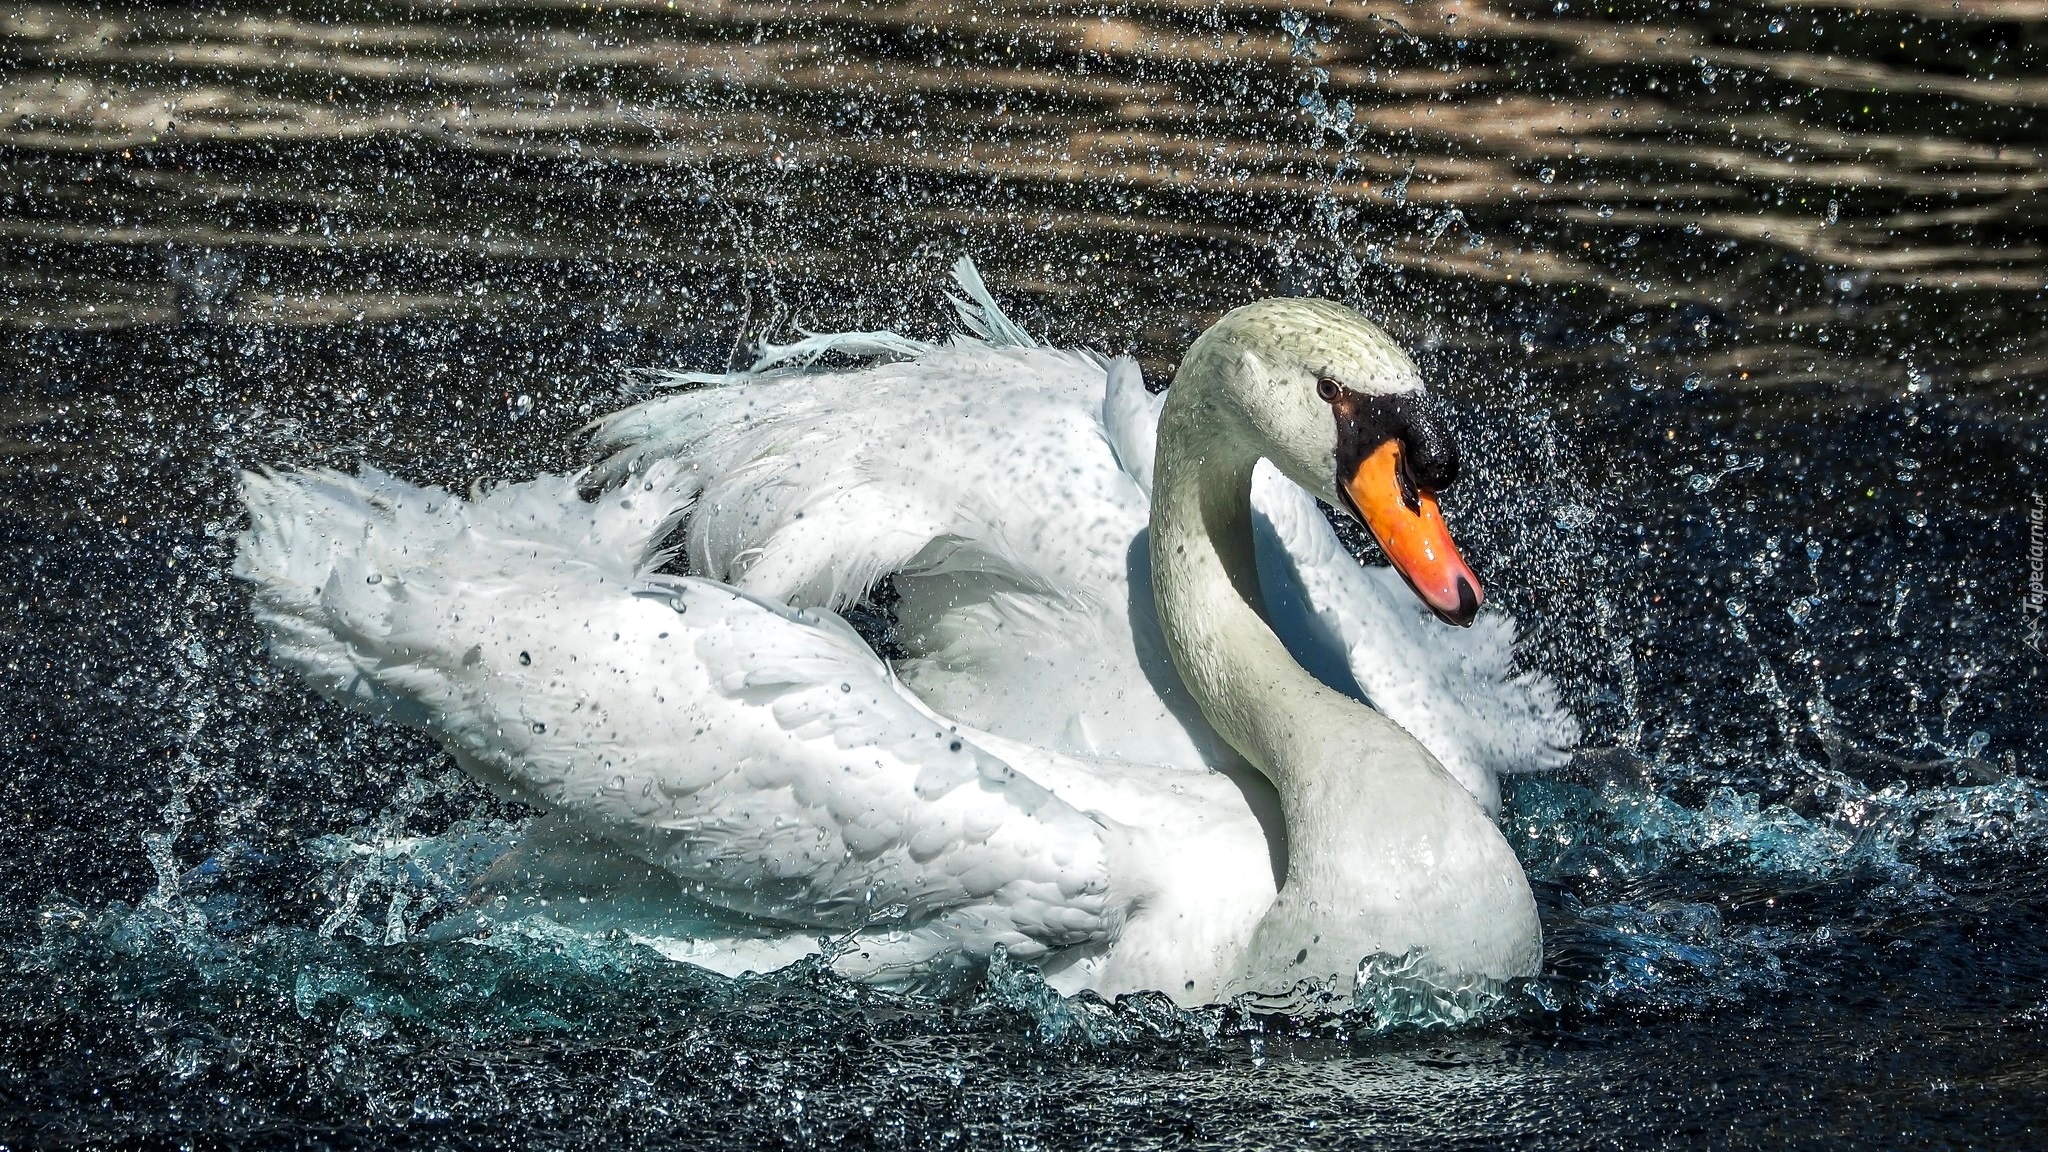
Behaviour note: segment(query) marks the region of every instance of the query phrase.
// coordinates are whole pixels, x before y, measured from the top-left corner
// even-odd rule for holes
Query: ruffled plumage
[[[1224,955],[1273,901],[1275,877],[1244,763],[1202,718],[1173,670],[1152,602],[1146,533],[1159,407],[1132,361],[1042,347],[1007,318],[966,261],[957,269],[964,334],[935,345],[884,332],[820,335],[768,350],[744,373],[669,375],[672,391],[598,421],[593,472],[483,489],[466,500],[371,471],[249,475],[243,494],[252,516],[238,562],[274,655],[325,695],[437,735],[471,774],[552,814],[531,855],[557,871],[577,835],[683,882],[695,914],[673,929],[692,959],[734,969],[812,949],[820,935],[840,936],[835,965],[868,978],[909,984],[982,963],[997,946],[1041,964],[1066,990],[1162,987],[1188,999],[1215,994],[1224,975],[1190,956]],[[1513,624],[1496,613],[1464,633],[1436,623],[1389,571],[1361,568],[1306,493],[1265,466],[1254,485],[1260,577],[1271,622],[1305,667],[1406,726],[1484,805],[1498,804],[1496,774],[1557,765],[1577,734],[1547,678],[1512,668]],[[887,665],[836,614],[891,578],[903,660]],[[869,360],[856,368],[819,369],[825,357]]]

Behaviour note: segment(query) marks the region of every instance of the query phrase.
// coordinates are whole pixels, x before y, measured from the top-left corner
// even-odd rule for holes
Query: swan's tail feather
[[[253,587],[253,611],[274,659],[298,672],[318,692],[401,724],[431,728],[479,623],[461,625],[465,602],[489,603],[490,591],[538,568],[620,586],[643,580],[668,558],[662,546],[694,494],[692,474],[670,465],[660,465],[591,503],[576,499],[576,477],[553,476],[481,490],[467,501],[439,488],[411,486],[366,465],[354,476],[327,470],[245,473],[242,496],[251,524],[241,537],[234,573]]]

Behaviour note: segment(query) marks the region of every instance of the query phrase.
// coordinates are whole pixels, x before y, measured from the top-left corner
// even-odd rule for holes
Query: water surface
[[[0,206],[0,973],[0,1143],[157,1145],[1220,1146],[2035,1147],[2048,1123],[2047,707],[2028,597],[2030,519],[2041,506],[2043,11],[2024,0],[1773,5],[1160,4],[1103,7],[659,3],[17,9],[2,18]],[[1504,821],[1537,886],[1547,930],[1546,975],[1458,1031],[1383,1030],[1371,1012],[1319,1024],[1056,999],[1019,970],[942,1001],[873,992],[808,969],[728,982],[621,940],[528,928],[445,940],[434,926],[529,814],[491,802],[421,737],[343,716],[265,665],[229,562],[238,467],[371,461],[415,480],[461,484],[577,465],[579,425],[625,400],[630,366],[722,367],[797,325],[939,331],[943,267],[968,252],[1034,332],[1139,356],[1154,384],[1219,311],[1262,293],[1320,291],[1384,317],[1451,398],[1473,474],[1446,503],[1472,558],[1589,729],[1571,768],[1513,788]]]

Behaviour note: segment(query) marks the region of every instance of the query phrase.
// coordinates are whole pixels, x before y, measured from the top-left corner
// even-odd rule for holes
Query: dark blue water
[[[452,322],[306,329],[171,327],[45,337],[9,387],[46,405],[31,438],[47,448],[0,532],[0,1144],[164,1146],[793,1146],[2038,1147],[2048,1116],[2048,716],[2024,595],[2043,424],[2009,404],[1919,394],[1728,394],[1660,378],[1542,375],[1462,352],[1426,355],[1425,368],[1457,400],[1474,475],[1450,507],[1478,568],[1527,625],[1526,660],[1557,673],[1590,735],[1570,769],[1513,786],[1504,821],[1536,885],[1546,924],[1546,971],[1456,1030],[1400,1027],[1389,1003],[1314,1022],[1174,1009],[1159,998],[1059,1001],[1027,970],[1002,969],[948,1001],[876,993],[808,967],[732,981],[665,959],[629,940],[530,923],[446,939],[435,927],[528,814],[489,800],[421,737],[342,714],[267,667],[232,579],[234,468],[261,462],[374,462],[441,483],[573,465],[573,428],[620,398],[620,365],[720,362],[731,334],[575,326],[540,334]],[[1559,313],[1540,338],[1567,340],[1573,321]]]

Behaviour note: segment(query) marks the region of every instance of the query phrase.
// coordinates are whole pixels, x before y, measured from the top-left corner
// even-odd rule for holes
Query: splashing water
[[[99,1133],[172,1106],[219,1123],[254,1099],[290,1124],[347,1115],[401,1127],[520,1116],[533,1099],[610,1133],[645,1133],[668,1101],[743,1100],[748,1134],[846,1132],[918,1093],[963,1100],[982,1076],[1015,1086],[1043,1059],[1114,1080],[1207,1075],[1226,1097],[1240,1075],[1294,1076],[1352,1060],[1399,1084],[1447,1046],[1466,1059],[1500,1041],[1522,1056],[1585,1040],[1660,1067],[1672,1045],[1698,1043],[1685,1068],[1726,1068],[1724,1029],[1782,1046],[1838,1010],[1915,1037],[1955,1036],[1953,1052],[2022,1060],[2033,1002],[1979,1006],[1970,980],[1985,932],[2022,941],[2048,887],[2030,872],[2048,824],[2048,801],[2033,780],[2040,714],[2021,703],[2011,637],[1941,592],[1981,557],[1951,543],[1902,554],[1894,536],[1856,519],[1898,514],[1880,500],[1852,512],[1816,503],[1828,485],[1865,490],[1850,461],[1809,462],[1791,484],[1771,473],[1786,445],[1746,451],[1701,492],[1654,460],[1661,438],[1629,440],[1645,398],[1605,416],[1559,403],[1542,377],[1506,375],[1514,385],[1463,439],[1475,449],[1450,514],[1501,599],[1527,627],[1526,660],[1558,674],[1590,734],[1571,768],[1508,782],[1503,823],[1537,890],[1547,941],[1543,976],[1498,989],[1440,980],[1420,957],[1364,957],[1358,995],[1338,1005],[1305,988],[1284,1004],[1243,1002],[1186,1011],[1160,996],[1062,998],[1032,969],[1002,959],[953,989],[918,994],[862,988],[832,974],[829,951],[765,976],[715,976],[657,908],[605,907],[602,892],[569,893],[554,903],[479,901],[477,883],[526,830],[532,815],[491,802],[424,741],[323,707],[268,671],[223,568],[224,512],[139,545],[79,525],[38,585],[51,603],[88,603],[90,630],[26,629],[7,658],[19,667],[74,669],[78,686],[43,694],[90,743],[61,750],[55,723],[39,729],[27,811],[88,820],[37,834],[44,868],[15,873],[18,927],[1,980],[11,1009],[0,1061],[94,1117],[90,1085],[117,1074],[147,1088]],[[131,763],[162,764],[161,785],[126,815],[101,799]],[[1430,363],[1451,382],[1489,377],[1487,366],[1443,351]],[[1489,1091],[1554,1099],[1539,1078],[1501,1073]],[[90,881],[110,842],[134,854],[135,871]],[[2003,1049],[1955,1022],[2020,1020]],[[1956,1006],[1935,1021],[1899,1016],[1929,995]],[[1778,429],[1800,451],[1846,432]],[[1841,1061],[1831,1047],[1805,1056],[1819,1082]],[[588,1069],[532,1088],[532,1067]],[[290,449],[262,442],[236,449],[269,459]],[[65,1035],[96,1036],[90,1060]]]
[[[1634,20],[1560,2],[1563,23],[1398,10],[1166,8],[1065,21],[983,10],[979,24],[884,6],[794,22],[601,6],[491,16],[407,9],[385,91],[295,78],[383,59],[324,18],[272,43],[277,14],[76,19],[57,5],[20,32],[22,89],[99,93],[19,108],[11,223],[28,267],[10,301],[0,528],[0,836],[0,1144],[273,1143],[939,1147],[1173,1143],[1567,1147],[1710,1130],[1731,1146],[2032,1145],[2048,1040],[2041,661],[2021,643],[2026,559],[2014,512],[2039,495],[2031,238],[1999,222],[2027,162],[2026,103],[1994,98],[2029,62],[2003,22],[1929,10],[1955,40],[1894,42],[1870,13],[1671,14],[1648,61]],[[1522,623],[1524,663],[1556,674],[1588,737],[1569,769],[1507,783],[1503,824],[1533,881],[1547,933],[1543,975],[1500,988],[1441,979],[1422,957],[1363,957],[1359,992],[1181,1009],[1162,996],[1067,997],[1006,956],[947,990],[877,991],[831,971],[832,942],[768,975],[717,976],[662,905],[607,906],[601,889],[501,901],[481,883],[534,819],[480,791],[426,741],[325,708],[267,668],[225,565],[238,466],[375,462],[444,485],[576,467],[575,428],[619,404],[625,366],[723,367],[788,326],[905,328],[931,311],[914,286],[968,251],[1064,337],[1138,355],[1159,381],[1207,318],[1257,293],[1329,294],[1386,318],[1451,405],[1467,472],[1444,506],[1493,594]],[[194,43],[276,65],[223,71],[166,127]],[[1763,216],[1669,212],[1672,179]],[[620,63],[617,37],[712,64]],[[1731,54],[1811,51],[1809,68],[1732,67]],[[1835,64],[1882,47],[1895,92]],[[1900,150],[1862,148],[1933,121],[1952,133]],[[1919,80],[1961,69],[1972,81],[1936,98]]]

